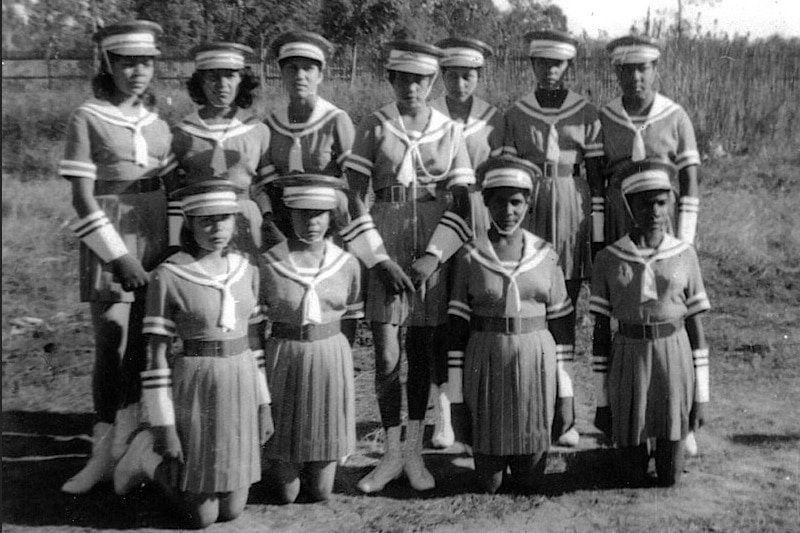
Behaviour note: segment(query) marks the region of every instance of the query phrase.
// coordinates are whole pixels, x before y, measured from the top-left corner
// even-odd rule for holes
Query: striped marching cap
[[[611,41],[606,47],[611,57],[612,63],[616,65],[621,64],[635,64],[648,63],[656,60],[660,57],[661,51],[655,40],[647,36],[629,35]]]
[[[671,179],[676,175],[677,169],[671,162],[661,159],[646,159],[640,161],[630,162],[621,168],[618,175],[621,180],[621,191],[623,195],[629,195],[647,191],[658,190],[671,190],[672,186]]]
[[[224,214],[233,214],[239,212],[238,195],[242,190],[234,184],[225,179],[215,178],[193,184],[173,192],[169,199],[180,201],[184,216],[206,216]]]
[[[282,198],[285,205],[291,209],[328,210],[336,208],[340,201],[340,190],[344,189],[346,185],[342,179],[330,175],[306,173],[294,173],[278,179],[272,183],[283,188]]]
[[[565,32],[557,30],[541,30],[527,33],[524,38],[529,44],[529,56],[536,58],[545,58],[559,60],[570,60],[576,57],[578,41]]]
[[[317,61],[324,65],[326,62],[326,58],[332,54],[334,50],[334,45],[324,37],[316,33],[302,30],[296,30],[283,33],[276,38],[270,45],[271,53],[279,62],[291,58],[296,57],[309,59]]]
[[[161,26],[154,22],[142,20],[130,20],[109,25],[97,31],[93,38],[98,44],[103,52],[126,56],[159,56],[161,53],[157,45],[157,39],[163,32]]]
[[[487,160],[477,171],[479,181],[483,190],[502,187],[512,187],[532,191],[534,180],[543,174],[537,165],[519,158],[505,155]]]
[[[230,70],[239,70],[245,67],[246,58],[255,52],[253,49],[245,45],[229,42],[211,42],[202,44],[192,49],[191,52],[195,61],[196,69],[201,70],[223,69]]]
[[[428,76],[436,74],[439,67],[439,59],[443,57],[444,53],[439,47],[413,40],[396,40],[385,44],[386,60],[383,66],[388,70]]]
[[[451,37],[436,43],[436,46],[443,50],[443,55],[439,60],[440,67],[454,67],[477,68],[484,66],[486,58],[491,56],[493,52],[492,48],[487,44],[477,39],[456,37]]]

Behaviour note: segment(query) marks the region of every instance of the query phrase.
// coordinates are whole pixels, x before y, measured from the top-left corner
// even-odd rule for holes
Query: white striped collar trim
[[[568,91],[566,98],[560,108],[543,108],[536,98],[535,93],[531,93],[521,99],[515,104],[515,108],[532,117],[550,124],[555,124],[581,111],[588,103],[588,101],[573,91]]]
[[[656,92],[650,111],[644,121],[642,127],[652,124],[668,116],[680,108],[677,104],[668,98]],[[622,98],[618,97],[607,104],[601,111],[608,117],[615,122],[634,131],[638,129],[633,120],[625,110],[622,102]],[[636,122],[640,122],[638,116]]]
[[[305,123],[299,124],[294,124],[290,123],[288,115],[288,106],[280,109],[267,117],[267,122],[271,128],[286,136],[293,137],[302,137],[311,134],[319,129],[335,116],[345,112],[326,100],[318,96],[310,117]]]
[[[404,130],[396,103],[392,103],[375,112],[375,114],[388,131],[393,134],[407,145],[412,144],[421,144],[434,142],[439,140],[456,125],[449,117],[436,108],[431,107],[431,115],[425,128],[422,132]]]
[[[159,118],[157,114],[147,110],[143,105],[140,109],[140,116],[135,118],[124,115],[117,107],[98,100],[82,104],[79,108],[106,122],[123,127],[135,129],[143,127],[150,124]]]
[[[480,98],[473,96],[473,102],[466,122],[463,126],[464,137],[468,137],[476,133],[485,128],[498,111],[498,109]],[[431,101],[430,105],[452,120],[447,105],[445,95]]]
[[[634,244],[629,235],[623,237],[608,247],[609,251],[621,259],[628,261],[644,264],[650,263],[672,257],[681,253],[688,249],[690,245],[668,234],[665,234],[663,240],[652,256],[645,258],[638,247]]]
[[[547,242],[531,233],[523,229],[523,253],[521,259],[512,271],[504,266],[504,262],[500,260],[487,237],[483,237],[467,243],[464,246],[469,255],[485,267],[507,278],[513,278],[536,267],[543,262],[552,248]]]
[[[244,134],[256,127],[259,121],[250,111],[239,108],[234,116],[228,124],[215,124],[211,125],[205,122],[196,111],[186,117],[178,124],[178,128],[190,135],[219,142]]]
[[[283,275],[298,282],[305,286],[324,280],[339,272],[346,263],[350,254],[331,242],[326,240],[324,254],[322,263],[318,269],[312,268],[298,268],[290,259],[288,245],[285,241],[274,246],[264,253],[263,257],[270,266]]]
[[[241,278],[249,265],[249,261],[247,257],[236,252],[229,252],[227,256],[229,260],[229,270],[226,274],[218,276],[211,276],[203,269],[199,265],[196,259],[186,252],[177,252],[168,258],[162,265],[172,272],[189,281],[205,286],[212,286],[216,284],[231,285]]]

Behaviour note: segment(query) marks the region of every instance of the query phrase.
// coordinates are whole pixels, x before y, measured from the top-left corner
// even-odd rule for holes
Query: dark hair
[[[259,85],[259,81],[249,68],[239,69],[241,80],[234,103],[239,108],[246,109],[250,107],[254,100],[254,91]],[[190,98],[198,105],[203,106],[208,105],[208,100],[203,89],[203,70],[196,70],[186,84]]]
[[[406,73],[404,72],[393,70],[388,70],[387,73],[388,80],[390,84],[393,84],[396,76],[399,73]],[[434,74],[429,74],[427,75],[421,74],[418,75],[421,76],[425,78],[429,78],[433,80]]]
[[[92,88],[95,98],[103,100],[110,100],[116,93],[118,89],[112,74],[109,69],[109,63],[118,60],[119,55],[107,52],[106,55],[109,61],[101,60],[99,69],[92,81]],[[150,84],[141,98],[143,103],[148,110],[153,110],[156,105],[156,96]]]
[[[482,192],[483,200],[485,205],[489,206],[488,205],[491,200],[491,198],[496,191],[502,188],[506,188],[515,189],[523,194],[528,202],[530,202],[532,195],[532,191],[527,189],[514,187],[491,187],[493,188],[483,189]]]
[[[440,67],[440,71],[443,79],[445,74],[449,68],[466,68],[470,69],[478,71],[477,72],[477,73],[479,80],[482,76],[483,67]]]
[[[190,220],[193,218],[198,218],[200,217],[186,216],[180,232],[179,240],[181,248],[189,254],[194,256],[201,250],[190,227]],[[237,250],[238,248],[235,241],[238,231],[237,230],[240,222],[239,218],[244,216],[240,213],[234,213],[235,222],[230,242],[228,244],[224,250],[223,253],[233,250]]]
[[[323,69],[323,63],[315,59],[298,56],[291,56],[282,59],[278,61],[280,71],[282,71],[287,62],[293,59],[298,58],[303,59],[314,62],[318,67],[321,72]]]

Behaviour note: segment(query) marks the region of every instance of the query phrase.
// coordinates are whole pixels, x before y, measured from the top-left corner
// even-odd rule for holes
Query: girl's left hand
[[[689,422],[689,426],[692,431],[695,431],[699,428],[705,425],[706,421],[706,414],[707,402],[695,402],[692,407],[690,413]]]
[[[258,414],[259,424],[260,444],[263,446],[271,437],[274,433],[274,422],[272,418],[270,404],[263,404],[259,406]]]

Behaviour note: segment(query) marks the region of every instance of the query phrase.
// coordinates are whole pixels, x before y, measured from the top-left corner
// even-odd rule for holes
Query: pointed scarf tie
[[[148,148],[146,140],[142,133],[142,127],[147,124],[141,123],[133,126],[134,159],[136,165],[143,167],[147,166],[149,161]]]
[[[645,146],[643,138],[641,134],[641,128],[635,127],[634,133],[634,137],[631,156],[631,161],[640,161],[646,159],[646,153]]]
[[[288,171],[304,171],[304,168],[302,154],[301,138],[298,136],[293,136],[293,141],[289,151],[288,162]]]
[[[415,144],[408,140],[409,144],[404,153],[396,178],[399,183],[405,187],[408,187],[411,183],[416,181],[416,174],[414,162],[414,150]]]
[[[514,317],[519,315],[521,308],[521,299],[519,289],[515,275],[508,275],[509,279],[509,284],[506,291],[505,312],[505,317]]]
[[[213,176],[218,176],[227,173],[227,165],[222,137],[215,140],[210,166],[214,172]]]
[[[322,316],[320,300],[316,290],[316,280],[314,280],[308,284],[303,300],[303,323],[322,323]]]
[[[558,163],[560,158],[559,137],[555,123],[551,123],[549,126],[546,147],[546,152],[545,156],[547,162]]]
[[[645,303],[652,300],[658,300],[658,296],[655,273],[651,265],[651,261],[646,261],[644,264],[644,270],[642,276],[641,291],[640,302]]]

